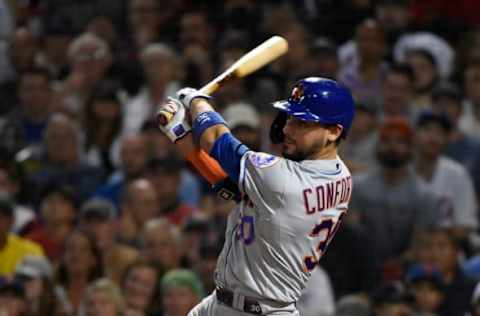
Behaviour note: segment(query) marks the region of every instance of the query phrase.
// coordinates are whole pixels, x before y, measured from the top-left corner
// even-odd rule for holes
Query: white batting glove
[[[157,116],[161,111],[165,111],[171,113],[173,115],[169,122],[165,125],[158,124],[161,131],[174,143],[179,139],[183,138],[187,134],[191,131],[191,127],[187,120],[186,110],[183,104],[179,100],[169,97],[167,103],[161,106],[161,107],[157,113]]]
[[[198,98],[203,98],[208,100],[212,98],[207,94],[203,93],[196,89],[188,87],[179,90],[176,94],[177,97],[187,109],[190,109],[191,103],[193,99]]]

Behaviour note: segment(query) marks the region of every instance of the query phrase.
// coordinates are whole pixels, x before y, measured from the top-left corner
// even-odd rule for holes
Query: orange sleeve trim
[[[214,184],[227,177],[226,173],[215,159],[208,155],[204,150],[196,148],[195,150],[189,152],[186,156],[187,160],[190,161],[195,168],[210,184]]]

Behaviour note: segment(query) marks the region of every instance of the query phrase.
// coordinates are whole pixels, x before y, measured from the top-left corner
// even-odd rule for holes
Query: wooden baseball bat
[[[222,85],[231,80],[244,77],[252,73],[273,61],[288,51],[288,42],[283,37],[277,36],[273,36],[244,55],[222,73],[199,90],[204,93],[210,95],[217,91]],[[160,111],[157,115],[158,123],[165,126],[170,121],[174,114],[166,111]]]

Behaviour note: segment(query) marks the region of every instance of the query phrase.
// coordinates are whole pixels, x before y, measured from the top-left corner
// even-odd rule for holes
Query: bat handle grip
[[[169,112],[164,110],[160,110],[156,115],[156,119],[158,127],[159,126],[164,126],[168,124],[171,120],[173,116],[173,114]]]

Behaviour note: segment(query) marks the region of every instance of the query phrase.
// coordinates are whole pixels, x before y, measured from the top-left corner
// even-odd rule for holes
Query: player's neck
[[[306,158],[309,160],[327,160],[336,159],[336,158],[338,154],[337,147],[332,145],[333,146],[328,146]]]

